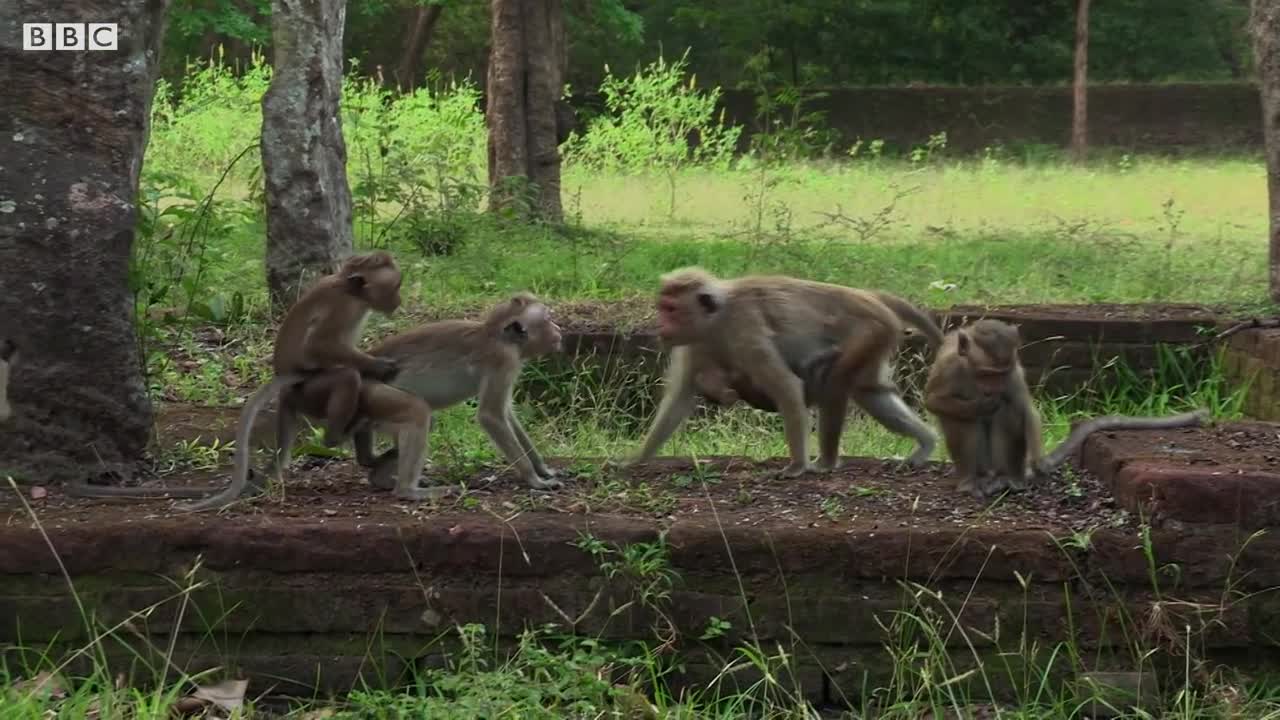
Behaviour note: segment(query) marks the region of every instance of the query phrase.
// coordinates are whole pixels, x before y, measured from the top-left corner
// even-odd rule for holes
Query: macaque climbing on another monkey
[[[906,406],[893,382],[891,362],[901,343],[904,319],[924,333],[935,346],[942,341],[941,332],[929,317],[908,302],[889,294],[779,276],[753,276],[721,281],[699,267],[679,269],[663,276],[658,299],[659,338],[671,349],[663,398],[640,451],[629,463],[649,460],[693,410],[695,394],[710,378],[698,374],[710,367],[724,373],[726,384],[743,398],[749,393],[761,396],[753,405],[782,413],[791,460],[782,475],[792,478],[813,469],[807,452],[808,406],[819,406],[819,469],[830,470],[839,465],[839,442],[850,398],[889,430],[914,438],[919,445],[907,462],[917,466],[928,459],[937,440],[928,425]]]
[[[373,386],[394,376],[398,369],[392,361],[363,353],[355,346],[371,310],[390,316],[399,306],[402,275],[393,257],[383,250],[350,257],[343,261],[335,273],[317,279],[285,314],[277,333],[273,353],[274,379],[253,394],[240,413],[231,483],[223,491],[179,508],[191,512],[220,508],[240,498],[250,478],[250,434],[257,414],[274,395],[280,395],[277,429],[277,447],[290,446],[294,439],[283,435],[295,432],[298,413],[325,419],[325,444],[332,446],[341,444],[350,433],[363,396],[385,394],[385,390],[369,391],[371,379]],[[415,422],[412,417],[396,418],[396,427],[408,433]],[[288,462],[280,462],[279,452],[271,472],[282,477]],[[185,489],[177,493],[190,498],[192,492],[208,494],[212,489]],[[101,488],[112,496],[133,489]],[[409,489],[405,489],[406,498],[414,495]]]
[[[981,502],[1007,490],[1023,490],[1034,477],[1048,475],[1076,452],[1091,433],[1101,430],[1165,429],[1201,424],[1209,415],[1204,409],[1162,418],[1111,416],[1095,418],[1079,425],[1052,453],[1044,457],[1041,419],[1033,403],[1018,354],[1021,342],[1016,326],[993,319],[982,319],[948,333],[930,369],[925,389],[925,407],[937,416],[955,469],[957,491],[969,493]]]

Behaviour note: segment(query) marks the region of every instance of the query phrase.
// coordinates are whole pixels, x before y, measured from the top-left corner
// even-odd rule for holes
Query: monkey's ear
[[[719,301],[713,294],[706,292],[699,292],[696,297],[698,304],[708,313],[713,313],[720,309]]]
[[[518,320],[511,320],[503,329],[504,338],[511,342],[518,343],[524,343],[527,339],[527,331],[523,324]]]
[[[346,278],[346,282],[349,293],[359,293],[366,285],[366,279],[363,273],[359,272],[352,272]]]

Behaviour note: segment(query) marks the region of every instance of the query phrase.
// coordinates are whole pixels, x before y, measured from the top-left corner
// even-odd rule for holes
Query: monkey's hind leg
[[[937,437],[929,425],[906,405],[895,387],[885,387],[882,384],[881,388],[857,390],[853,400],[869,415],[887,429],[897,434],[913,438],[917,443],[917,448],[904,462],[909,466],[915,468],[921,467],[931,457],[937,442]]]
[[[421,487],[422,471],[428,447],[428,434],[432,419],[431,408],[418,397],[387,385],[368,383],[362,389],[364,405],[372,423],[395,434],[396,447],[376,459],[369,482],[377,488],[389,483],[386,475],[394,468],[396,478],[392,492],[396,498],[412,501],[436,500],[446,496],[452,491],[448,486]]]

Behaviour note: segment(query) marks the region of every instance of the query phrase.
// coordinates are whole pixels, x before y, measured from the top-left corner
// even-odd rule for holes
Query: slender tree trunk
[[[266,196],[267,251],[266,255],[267,283],[273,307],[278,311],[288,307],[315,277],[332,271],[338,262],[353,251],[351,196],[346,174],[346,151],[340,116],[342,77],[342,44],[346,0],[272,0],[273,79],[262,101],[263,115],[261,147]]]
[[[1280,0],[1252,0],[1251,24],[1263,114],[1263,126],[1266,148],[1269,208],[1269,262],[1270,296],[1273,301],[1280,302]]]
[[[1088,151],[1087,128],[1087,82],[1090,0],[1078,0],[1076,18],[1074,60],[1073,95],[1073,109],[1071,143],[1071,153],[1074,160],[1080,162],[1085,159]]]
[[[402,92],[410,92],[419,86],[421,79],[421,62],[423,54],[430,41],[431,36],[443,10],[443,5],[420,6],[414,8],[403,45],[402,54],[395,73],[398,87]]]
[[[0,104],[0,334],[20,344],[21,357],[11,376],[12,418],[0,427],[0,476],[35,482],[55,482],[131,472],[150,438],[153,418],[138,351],[128,277],[137,213],[136,201],[168,4],[167,0],[3,0],[0,9],[0,83],[4,97]],[[49,23],[94,18],[118,23],[117,51],[24,52],[21,23]]]
[[[491,0],[491,46],[487,88],[487,119],[489,131],[489,165],[490,209],[496,211],[525,207],[545,220],[559,223],[563,216],[560,194],[560,159],[557,140],[557,106],[563,83],[566,47],[561,0]],[[529,183],[530,196],[522,196],[521,182]]]

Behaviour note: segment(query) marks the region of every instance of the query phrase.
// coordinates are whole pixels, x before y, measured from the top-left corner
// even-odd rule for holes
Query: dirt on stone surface
[[[1280,472],[1280,425],[1265,422],[1241,421],[1196,428],[1183,428],[1161,431],[1102,432],[1089,441],[1098,444],[1107,461],[1160,460],[1160,465],[1171,469],[1186,468],[1201,470],[1208,468],[1229,468],[1233,471],[1251,471]]]
[[[352,460],[302,458],[296,462],[282,494],[243,501],[220,513],[180,514],[169,499],[123,501],[74,498],[55,487],[36,492],[24,487],[25,499],[45,527],[182,518],[188,522],[262,525],[347,519],[390,524],[419,522],[435,514],[473,512],[507,517],[519,512],[617,515],[666,522],[697,519],[736,527],[776,526],[866,529],[967,527],[1070,530],[1129,525],[1129,515],[1118,508],[1100,481],[1076,470],[1022,494],[1008,496],[985,508],[972,498],[954,492],[947,464],[933,463],[916,472],[901,467],[894,461],[852,458],[837,472],[788,480],[778,477],[786,459],[758,461],[738,458],[712,458],[695,465],[690,460],[666,458],[625,470],[604,469],[596,462],[550,460],[567,475],[564,489],[548,492],[530,491],[513,473],[485,467],[460,480],[437,468],[427,468],[428,482],[466,487],[442,502],[406,503],[368,486],[359,467]],[[228,470],[175,473],[141,481],[146,487],[185,487],[227,482]],[[28,512],[13,492],[0,493],[0,523],[21,526],[32,522]]]

